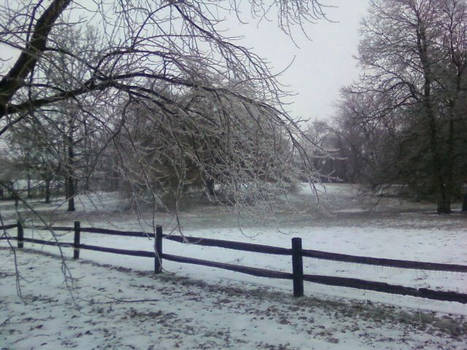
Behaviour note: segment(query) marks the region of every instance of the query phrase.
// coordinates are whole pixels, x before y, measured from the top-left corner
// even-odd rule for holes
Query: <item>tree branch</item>
[[[71,0],[54,0],[38,20],[31,37],[24,50],[20,55],[16,62],[7,75],[4,76],[0,82],[0,108],[2,113],[0,117],[4,115],[10,101],[16,92],[24,85],[24,81],[28,74],[32,72],[36,64],[46,47],[48,36],[55,22],[60,15],[71,2]]]

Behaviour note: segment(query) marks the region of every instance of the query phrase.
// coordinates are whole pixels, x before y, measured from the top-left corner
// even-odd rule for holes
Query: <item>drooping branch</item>
[[[4,76],[0,82],[0,110],[4,113],[13,96],[24,84],[25,79],[33,70],[40,57],[46,48],[47,39],[57,19],[65,9],[71,2],[71,0],[54,0],[44,12],[38,20],[32,32],[30,39],[26,44],[25,50],[22,52],[9,72]],[[0,114],[1,119],[2,114]]]

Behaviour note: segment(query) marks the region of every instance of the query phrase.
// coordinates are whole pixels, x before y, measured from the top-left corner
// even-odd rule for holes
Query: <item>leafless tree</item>
[[[141,82],[151,78],[155,85],[169,84],[180,89],[196,87],[209,93],[238,94],[217,87],[211,78],[214,73],[228,80],[249,81],[255,84],[257,91],[263,91],[262,102],[277,107],[281,92],[278,84],[261,58],[223,36],[218,27],[224,15],[241,14],[236,1],[209,2],[201,1],[148,1],[140,0],[107,2],[97,1],[59,0],[47,1],[20,0],[15,2],[4,1],[1,10],[1,44],[20,52],[19,56],[3,62],[0,90],[0,117],[3,122],[2,134],[21,119],[19,112],[30,111],[55,102],[84,96],[92,91],[112,90],[116,97],[129,96],[148,99],[163,106],[172,103],[158,95],[158,91],[146,88]],[[304,1],[274,1],[270,7],[262,2],[250,1],[250,9],[256,17],[266,16],[269,12],[277,14],[279,24],[285,32],[290,33],[292,26],[323,17],[322,6],[317,0]],[[60,46],[60,38],[64,30],[76,30],[93,24],[102,37],[94,48],[79,51]],[[85,76],[74,76],[72,71],[57,65],[57,54],[67,56],[68,62],[87,66],[89,70]],[[49,78],[54,73],[66,78],[69,84],[68,89]]]
[[[124,130],[114,142],[119,161],[119,171],[130,187],[151,194],[156,200],[158,206],[176,206],[179,199],[192,187],[205,188],[205,194],[211,201],[225,203],[236,206],[267,199],[290,188],[299,177],[299,168],[294,166],[293,159],[297,149],[287,141],[287,129],[278,117],[269,115],[273,111],[264,109],[240,99],[226,98],[220,95],[215,100],[211,100],[211,95],[196,90],[177,97],[171,97],[181,108],[177,111],[170,114],[156,106],[135,101],[124,110]]]
[[[437,196],[438,213],[450,213],[451,198],[459,186],[460,174],[465,171],[465,141],[467,134],[465,112],[467,53],[467,6],[465,0],[375,0],[371,2],[369,13],[362,25],[362,37],[359,53],[359,60],[365,72],[361,80],[347,91],[347,103],[352,94],[361,96],[353,100],[358,100],[362,113],[353,113],[365,127],[377,126],[376,130],[386,130],[387,137],[395,137],[396,143],[385,150],[392,155],[383,162],[387,170],[392,160],[392,168],[398,170],[398,179],[414,184],[423,183]],[[395,175],[390,181],[397,179]]]
[[[325,6],[318,0],[300,1],[275,1],[270,4],[251,0],[246,7],[233,0],[215,2],[197,1],[152,1],[138,0],[107,2],[101,1],[60,0],[42,1],[24,0],[13,2],[4,0],[1,10],[0,43],[19,53],[3,63],[0,85],[0,135],[4,134],[29,115],[41,119],[65,105],[73,107],[59,117],[60,122],[69,121],[67,137],[72,136],[78,120],[96,120],[110,141],[119,133],[124,125],[128,106],[144,103],[162,119],[167,127],[177,125],[179,135],[183,128],[196,132],[200,143],[221,139],[228,134],[228,128],[233,125],[247,129],[260,123],[267,124],[285,139],[288,147],[299,153],[301,161],[310,172],[312,165],[303,147],[298,142],[301,131],[296,122],[282,107],[282,99],[286,94],[263,59],[225,35],[219,28],[224,17],[234,15],[241,19],[245,10],[254,17],[277,16],[277,22],[284,32],[291,35],[294,27],[303,29],[305,23],[325,17]],[[244,156],[241,160],[234,157],[235,147],[231,147],[230,161],[217,162],[217,167],[245,168],[251,179],[257,176],[258,164]],[[198,160],[198,165],[207,180],[218,178],[224,171],[207,167],[208,161]],[[109,121],[91,107],[105,103],[107,110],[122,116]],[[262,177],[264,181],[278,170],[265,164]],[[190,95],[202,96],[201,100],[192,99],[191,107],[178,97]],[[80,37],[74,39],[75,45],[63,39],[63,33],[77,33]],[[81,41],[89,43],[88,29],[93,26],[95,45],[81,45]],[[73,140],[69,140],[68,164],[74,160]],[[213,107],[217,118],[224,118],[222,123],[213,128]],[[232,111],[232,106],[243,109],[241,117]],[[163,151],[167,158],[171,146],[165,143]],[[248,181],[237,172],[237,182]],[[203,108],[204,101],[209,101],[211,108]],[[187,179],[182,173],[177,179]],[[192,156],[187,153],[180,160]],[[81,67],[78,75],[76,67]]]
[[[74,199],[80,179],[87,184],[92,171],[93,154],[98,152],[90,146],[94,140],[97,132],[96,117],[100,111],[95,99],[95,94],[91,93],[79,99],[70,98],[37,108],[22,112],[20,117],[21,121],[10,126],[9,131],[6,136],[10,149],[14,150],[16,160],[20,162],[29,174],[31,171],[44,180],[46,185],[46,203],[50,198],[50,180],[63,180],[65,196],[68,204],[68,211],[75,211]],[[89,67],[82,62],[74,60],[64,53],[73,50],[84,53],[98,43],[98,36],[92,28],[87,28],[83,34],[67,27],[62,30],[61,35],[57,40],[56,45],[62,49],[48,57],[47,65],[43,66],[40,61],[35,71],[41,71],[49,83],[62,90],[66,90],[72,88],[76,81],[82,80],[89,72]],[[97,117],[101,123],[106,120],[104,114]],[[93,109],[93,113],[88,112]]]
[[[306,175],[312,180],[312,165],[304,147],[297,142],[302,134],[295,120],[284,110],[282,101],[286,94],[263,58],[239,44],[221,30],[225,16],[236,16],[241,23],[244,9],[258,20],[275,16],[278,24],[286,34],[291,35],[295,27],[303,30],[305,24],[325,17],[325,5],[319,0],[276,0],[269,2],[250,0],[241,6],[238,0],[207,1],[163,0],[0,0],[0,46],[11,51],[11,57],[2,57],[0,61],[0,137],[4,137],[29,117],[46,125],[46,120],[55,121],[58,130],[63,125],[62,136],[68,137],[68,156],[69,180],[73,183],[76,154],[73,152],[78,129],[91,122],[99,127],[99,145],[101,150],[117,139],[129,124],[130,109],[144,104],[158,119],[146,119],[178,135],[197,133],[197,145],[212,144],[212,140],[224,141],[231,125],[248,129],[255,124],[258,132],[262,125],[268,125],[267,130],[277,130],[267,142],[267,147],[273,147],[276,140],[286,139],[286,146],[300,155],[300,160],[310,172]],[[236,158],[236,146],[244,140],[236,140],[237,144],[231,144],[230,152],[214,170],[208,166],[211,159],[204,153],[197,165],[203,176],[220,177],[222,167],[230,167],[230,178],[234,183],[243,186],[260,175],[253,156],[242,159]],[[184,153],[171,160],[181,163],[173,168],[180,172],[178,179],[186,182],[187,163],[197,158],[187,145],[162,143],[160,152],[166,159],[176,151]],[[123,157],[134,150],[135,159],[143,166],[139,174],[150,174],[153,164],[141,156],[152,157],[154,153],[145,152],[144,144],[130,143],[129,147],[111,156]],[[263,184],[278,170],[264,164],[267,174],[261,173]],[[183,98],[190,94],[203,97],[189,106]],[[80,45],[90,40],[88,28],[95,28],[94,45]],[[78,37],[73,45],[63,37],[65,33],[75,33]],[[266,145],[265,138],[247,138],[248,143],[261,140]],[[241,118],[232,108],[242,108]],[[151,191],[154,187],[146,180],[146,189]],[[203,108],[209,105],[217,108],[214,117],[212,108]],[[175,142],[186,142],[184,138],[176,137]],[[125,173],[137,170],[126,166]],[[244,174],[235,180],[234,174]],[[264,146],[256,149],[266,152]]]

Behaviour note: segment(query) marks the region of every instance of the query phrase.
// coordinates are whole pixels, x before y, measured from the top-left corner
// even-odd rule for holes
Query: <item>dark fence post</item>
[[[292,258],[293,280],[293,287],[294,297],[299,297],[303,296],[304,292],[303,279],[303,270],[302,247],[302,242],[301,238],[292,238]]]
[[[19,248],[23,248],[24,246],[24,230],[21,222],[19,220],[17,223],[17,247]]]
[[[80,240],[80,223],[79,221],[75,221],[74,224],[74,241],[73,246],[74,250],[73,255],[73,259],[77,260],[78,258],[79,260],[79,256],[80,250],[79,252]]]
[[[157,225],[159,226],[156,226],[155,244],[154,249],[155,247],[155,256],[154,265],[155,273],[161,273],[162,269],[162,241],[163,235],[162,226]]]

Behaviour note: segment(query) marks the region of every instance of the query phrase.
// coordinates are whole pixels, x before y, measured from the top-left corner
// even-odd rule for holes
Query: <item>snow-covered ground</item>
[[[152,275],[152,259],[82,251],[80,261],[65,261],[75,283],[71,290],[65,288],[60,259],[56,257],[57,249],[25,243],[27,250],[17,253],[23,297],[17,297],[13,256],[8,248],[1,249],[0,286],[0,346],[16,349],[72,347],[76,348],[203,349],[467,349],[467,305],[462,304],[305,283],[305,298],[293,299],[291,281],[260,278],[218,269],[163,261],[164,274]],[[264,220],[251,220],[213,206],[191,206],[181,211],[180,216],[184,235],[215,238],[287,247],[292,237],[302,237],[304,248],[357,255],[467,265],[467,216],[457,212],[450,216],[437,216],[429,204],[415,204],[393,198],[375,198],[359,196],[357,188],[347,185],[332,185],[319,189],[320,202],[311,197],[312,190],[306,188],[290,198],[288,204],[278,209],[275,217]],[[38,203],[33,204],[47,221],[62,225],[77,219],[85,226],[151,231],[154,223],[162,224],[166,232],[172,232],[175,228],[172,215],[159,213],[155,219],[143,211],[138,218],[131,216],[117,195],[101,194],[97,196],[80,198],[77,212],[72,214]],[[386,268],[304,258],[304,273],[361,278],[406,286],[467,293],[467,274]],[[290,258],[181,244],[164,240],[165,253],[291,272]],[[128,249],[152,250],[152,240],[88,234],[82,233],[82,243]],[[11,202],[0,204],[2,216],[11,221],[16,214]],[[27,229],[24,235],[50,240],[50,233]],[[70,242],[72,234],[65,234],[59,239]],[[63,249],[65,256],[71,257],[71,249]]]

